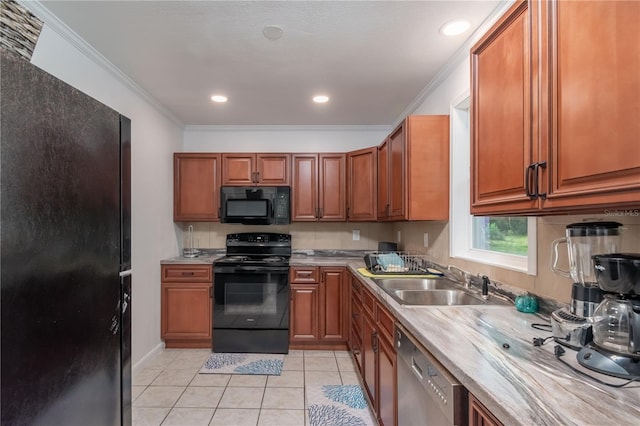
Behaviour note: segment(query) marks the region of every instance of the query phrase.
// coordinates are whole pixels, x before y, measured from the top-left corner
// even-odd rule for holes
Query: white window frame
[[[470,94],[469,89],[452,101],[450,108],[450,128],[451,140],[450,149],[451,167],[450,186],[451,190],[450,205],[450,257],[463,259],[504,268],[535,275],[537,271],[536,218],[528,217],[527,227],[528,243],[528,256],[521,256],[480,249],[473,248],[473,217],[470,213],[470,102]]]

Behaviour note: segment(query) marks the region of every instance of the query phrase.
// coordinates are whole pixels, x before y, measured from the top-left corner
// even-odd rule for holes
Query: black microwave
[[[235,223],[261,225],[270,224],[287,224],[291,223],[290,206],[290,186],[262,187],[222,186],[220,190],[220,206],[221,210],[220,219],[221,223]]]

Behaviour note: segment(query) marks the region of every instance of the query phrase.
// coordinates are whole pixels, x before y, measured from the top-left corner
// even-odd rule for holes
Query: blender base
[[[591,344],[589,344],[580,350],[577,355],[577,360],[580,365],[597,372],[623,379],[631,379],[640,377],[640,358],[620,355],[603,349]]]

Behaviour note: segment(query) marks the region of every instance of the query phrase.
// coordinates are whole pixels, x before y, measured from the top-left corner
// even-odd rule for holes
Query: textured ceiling
[[[396,120],[497,5],[499,1],[225,1],[44,1],[43,5],[88,43],[187,125],[390,125]],[[471,29],[459,36],[446,37],[439,34],[439,28],[447,21],[463,17],[471,22]],[[274,41],[265,38],[262,32],[265,25],[277,25],[283,29],[283,37]],[[331,97],[329,104],[312,104],[311,97],[319,92]],[[224,93],[230,100],[225,104],[214,104],[209,100],[213,93]]]

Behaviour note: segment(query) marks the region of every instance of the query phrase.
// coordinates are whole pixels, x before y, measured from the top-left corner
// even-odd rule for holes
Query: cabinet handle
[[[360,350],[358,349],[353,349],[352,351],[354,355],[360,355]]]
[[[347,207],[346,216],[348,220],[350,216],[350,207]]]
[[[321,208],[319,208],[319,216],[317,217],[322,218],[323,216],[323,209]]]
[[[534,163],[527,166],[525,173],[525,193],[528,198],[533,199],[537,198],[537,196],[535,192],[531,190],[532,171],[533,171],[535,175],[536,166],[537,168],[537,163]]]
[[[534,175],[535,183],[535,190],[536,196],[542,198],[542,199],[546,199],[547,194],[546,192],[542,193],[539,192],[539,178],[540,180],[539,171],[541,169],[546,169],[547,161],[542,161],[544,162],[539,162],[535,164],[535,171]]]
[[[385,209],[385,216],[389,217],[390,208],[390,204],[386,204]]]
[[[183,275],[181,276],[192,276],[196,274],[193,271],[189,272],[185,272],[184,270],[181,274]]]
[[[372,344],[372,348],[374,353],[378,352],[378,348],[377,333],[378,332],[374,331],[371,334]]]
[[[259,183],[260,179],[259,176],[259,172],[255,172],[255,183]]]
[[[317,208],[315,209],[315,213],[314,217],[317,218],[321,217],[319,215],[319,210],[321,209]]]
[[[209,290],[211,300],[212,299],[214,298],[213,290],[213,286],[211,286]]]

